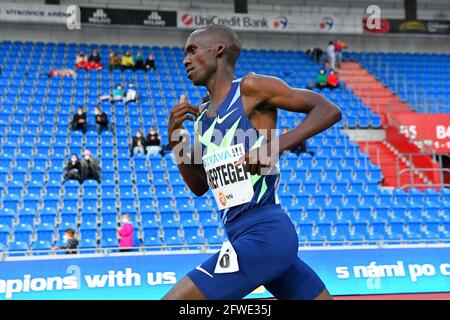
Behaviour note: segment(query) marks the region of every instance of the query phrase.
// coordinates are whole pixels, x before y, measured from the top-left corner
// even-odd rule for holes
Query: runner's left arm
[[[264,104],[272,105],[284,110],[308,114],[298,126],[279,137],[279,153],[296,146],[311,137],[329,128],[342,119],[342,115],[340,109],[332,102],[320,95],[310,90],[293,88],[279,78],[253,74],[243,79],[241,85],[241,89],[244,96],[248,96],[252,101],[251,105],[255,107]]]

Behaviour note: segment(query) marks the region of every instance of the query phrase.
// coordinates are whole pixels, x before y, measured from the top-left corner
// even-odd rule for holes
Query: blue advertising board
[[[90,257],[67,257],[51,259],[0,261],[0,299],[160,299],[178,281],[187,273],[208,258],[211,254],[185,254],[122,255]],[[298,255],[318,273],[332,295],[382,294],[401,293],[450,292],[450,248],[444,247],[428,248],[398,248],[305,250]],[[261,286],[247,298],[266,298],[272,295]]]

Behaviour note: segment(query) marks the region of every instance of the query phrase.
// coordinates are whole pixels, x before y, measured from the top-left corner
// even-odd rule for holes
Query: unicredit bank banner
[[[125,255],[104,257],[77,257],[19,261],[0,261],[0,299],[140,299],[159,299],[165,295],[175,283],[191,270],[211,256],[211,254]],[[332,295],[339,295],[444,292],[450,292],[450,247],[428,247],[426,248],[397,248],[304,250],[298,255],[315,270],[326,285]],[[263,298],[272,297],[264,287],[259,287],[247,298]]]
[[[450,114],[415,114],[409,113],[407,114],[395,114],[389,115],[392,119],[391,123],[399,127],[401,133],[414,140],[421,144],[431,147],[436,153],[443,154],[450,154]]]
[[[195,29],[211,25],[226,25],[236,30],[249,31],[296,32],[327,33],[362,33],[361,17],[356,15],[343,15],[309,14],[294,15],[272,14],[247,14],[199,12],[178,11],[178,18],[177,24],[180,29]]]

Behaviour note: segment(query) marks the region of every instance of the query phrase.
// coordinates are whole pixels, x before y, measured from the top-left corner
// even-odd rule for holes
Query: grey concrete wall
[[[64,26],[35,25],[25,24],[4,24],[0,25],[0,39],[7,40],[57,42],[124,44],[183,46],[189,32],[175,29],[156,29],[136,27],[114,26],[105,27],[101,26],[83,27],[82,30],[69,30]],[[342,39],[347,42],[351,51],[375,51],[408,52],[439,52],[450,53],[450,37],[440,36],[408,35],[342,35]],[[337,35],[311,34],[261,33],[240,32],[239,36],[244,48],[288,49],[303,50],[313,46],[325,47],[329,40]]]

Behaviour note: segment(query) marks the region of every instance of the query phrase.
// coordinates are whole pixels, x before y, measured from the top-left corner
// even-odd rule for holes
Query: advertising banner
[[[247,31],[295,32],[316,33],[363,33],[360,23],[360,16],[354,15],[301,14],[297,15],[263,14],[245,14],[210,12],[204,13],[200,12],[178,11],[178,28],[185,29],[195,29],[211,25],[226,25],[236,30]]]
[[[389,116],[394,120],[391,122],[400,128],[400,133],[404,134],[407,137],[417,141],[419,149],[422,145],[423,144],[433,149],[438,154],[450,154],[450,114],[418,114],[408,113],[406,114],[393,114]]]
[[[66,6],[52,5],[27,4],[11,3],[2,3],[0,6],[0,22],[9,22],[32,23],[66,24],[66,20],[70,14],[66,12],[67,8]]]
[[[146,10],[108,9],[103,8],[81,7],[81,22],[84,24],[122,25],[132,25],[154,27],[176,27],[177,23],[176,12],[174,11]]]
[[[364,33],[411,33],[434,34],[450,34],[450,21],[430,20],[422,20],[408,21],[400,19],[381,18],[380,22],[380,28],[374,29],[369,28],[367,24],[367,18],[363,18],[363,25]]]
[[[181,279],[184,275],[207,259],[211,254],[158,254],[154,255],[122,255],[103,257],[78,257],[17,261],[0,261],[0,299],[129,299],[150,300],[159,299],[165,295],[175,283]],[[446,247],[400,248],[305,250],[298,255],[317,272],[332,295],[383,294],[403,293],[450,292],[450,248]],[[264,287],[259,287],[246,298],[263,298],[272,297]]]

